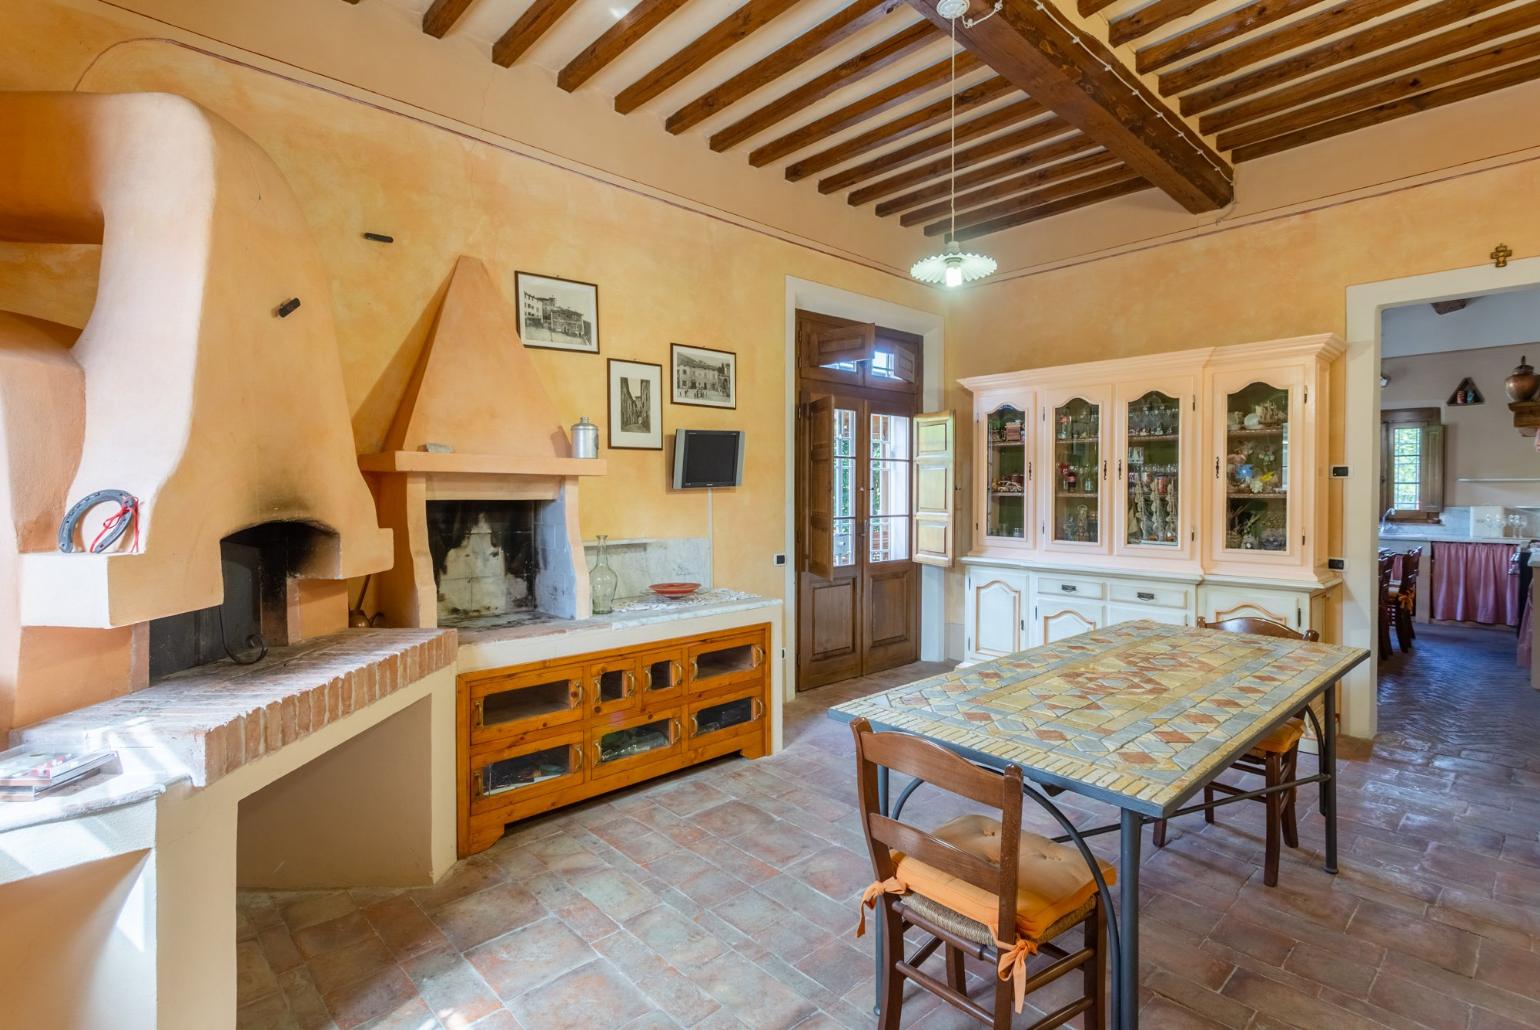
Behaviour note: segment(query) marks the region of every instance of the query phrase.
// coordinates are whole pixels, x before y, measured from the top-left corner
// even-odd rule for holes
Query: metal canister
[[[579,422],[571,427],[572,451],[574,458],[593,459],[598,457],[598,428],[585,416],[581,416]]]

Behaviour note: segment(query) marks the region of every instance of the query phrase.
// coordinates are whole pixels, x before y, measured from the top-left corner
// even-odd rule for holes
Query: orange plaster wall
[[[164,90],[187,96],[248,133],[274,160],[297,195],[329,271],[343,371],[358,451],[377,451],[400,400],[457,256],[478,255],[511,301],[516,269],[598,283],[602,353],[598,356],[539,350],[530,352],[564,425],[588,414],[606,439],[606,358],[622,358],[668,364],[671,341],[737,351],[739,408],[729,411],[664,404],[664,428],[742,428],[748,432],[744,488],[715,495],[716,579],[724,585],[780,597],[783,579],[771,556],[784,549],[785,317],[786,277],[794,276],[919,309],[940,311],[940,294],[897,277],[673,204],[310,86],[166,42],[130,40],[106,49],[100,14],[84,15],[76,4],[30,6],[31,37],[0,39],[1,86],[43,89],[72,87],[71,68],[86,68],[80,87],[92,91]],[[708,532],[706,497],[667,490],[667,451],[609,451],[609,475],[583,481],[580,511],[583,537],[698,536]],[[83,319],[81,278],[95,269],[90,251],[51,252],[37,265],[12,247],[0,249],[0,308]],[[392,246],[364,241],[364,230],[393,234]],[[33,63],[29,54],[41,47],[49,56]],[[77,51],[73,66],[58,51]]]

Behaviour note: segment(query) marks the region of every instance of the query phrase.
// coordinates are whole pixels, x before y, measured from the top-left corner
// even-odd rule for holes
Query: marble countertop
[[[481,644],[502,641],[530,639],[586,632],[618,630],[781,605],[780,599],[725,589],[711,589],[678,601],[664,600],[652,595],[618,599],[613,613],[574,620],[552,620],[498,627],[472,628],[458,627],[460,645]]]
[[[1400,543],[1437,542],[1455,543],[1484,543],[1514,545],[1525,543],[1530,537],[1506,537],[1476,536],[1435,526],[1434,527],[1411,529],[1382,529],[1378,534],[1381,545],[1390,545]]]
[[[160,797],[175,783],[191,780],[185,771],[147,769],[124,771],[120,759],[92,775],[35,800],[0,803],[0,834],[35,826],[95,815]]]

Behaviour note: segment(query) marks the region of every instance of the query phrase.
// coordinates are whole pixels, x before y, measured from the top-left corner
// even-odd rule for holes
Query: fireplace
[[[428,540],[436,588],[438,625],[470,628],[532,622],[557,617],[570,608],[575,586],[570,552],[555,502],[538,500],[436,500],[426,502]]]

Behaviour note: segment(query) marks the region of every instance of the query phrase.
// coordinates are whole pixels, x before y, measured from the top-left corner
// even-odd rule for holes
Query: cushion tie
[[[902,881],[895,877],[891,877],[884,880],[875,881],[864,890],[859,911],[859,920],[856,934],[857,938],[864,936],[866,921],[865,917],[867,908],[875,908],[878,898],[884,894],[902,894],[907,892],[908,888]]]
[[[1025,937],[1017,939],[1013,946],[996,941],[1000,954],[998,965],[998,975],[1001,982],[1012,979],[1014,991],[1014,1011],[1019,1014],[1023,1009],[1026,991],[1027,971],[1027,959],[1038,952],[1037,942]]]

